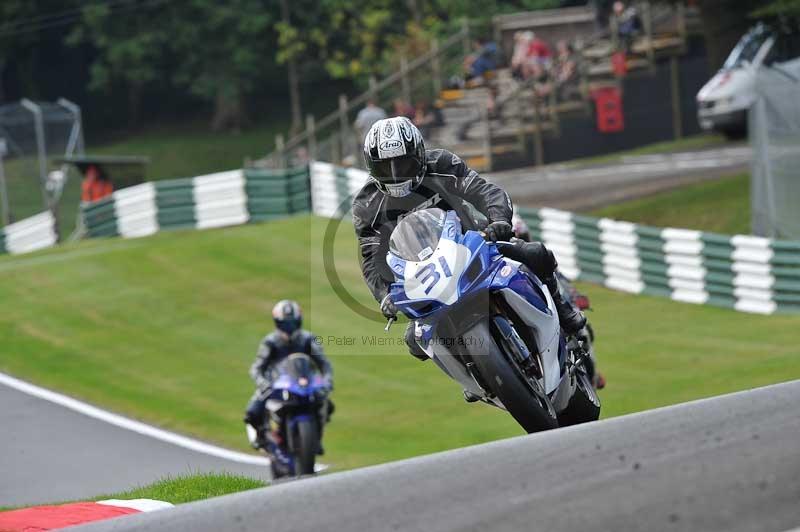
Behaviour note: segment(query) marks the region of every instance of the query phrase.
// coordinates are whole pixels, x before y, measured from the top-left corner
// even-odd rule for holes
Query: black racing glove
[[[514,235],[512,225],[505,221],[493,221],[484,230],[487,239],[494,242],[501,241],[509,241]]]
[[[391,299],[388,293],[382,300],[380,304],[381,311],[384,316],[388,319],[396,319],[397,314],[398,310],[397,308]]]

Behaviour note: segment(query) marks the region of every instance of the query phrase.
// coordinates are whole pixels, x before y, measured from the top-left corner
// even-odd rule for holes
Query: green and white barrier
[[[662,296],[678,301],[727,307],[746,312],[770,314],[776,312],[800,312],[800,242],[779,241],[744,235],[728,236],[683,229],[648,227],[627,222],[595,218],[553,209],[520,209],[520,213],[530,226],[533,237],[542,241],[556,253],[561,269],[567,277],[599,283],[616,290]],[[327,163],[314,162],[310,166],[313,213],[322,216],[331,217],[339,214],[340,205],[349,208],[347,203],[366,181],[368,175],[362,170],[340,168]]]
[[[631,293],[642,293],[663,296],[679,301],[728,307],[741,311],[768,314],[776,312],[800,312],[800,242],[778,241],[746,235],[728,236],[683,229],[661,229],[607,219],[600,219],[552,209],[520,209],[520,213],[530,226],[532,237],[542,240],[557,256],[561,270],[570,278],[601,283],[610,288]]]
[[[116,191],[108,198],[83,205],[84,224],[90,237],[119,236],[130,238],[150,235],[162,230],[189,228],[204,229],[244,224],[250,222],[286,216],[298,212],[308,212],[310,208],[310,196],[307,167],[293,170],[277,171],[248,169],[223,172],[191,178],[145,183]]]
[[[311,197],[312,211],[315,215],[326,217],[333,217],[341,214],[340,207],[344,206],[345,213],[349,211],[351,198],[356,194],[367,180],[367,172],[354,168],[343,168],[327,163],[315,161],[310,164]]]
[[[57,236],[54,217],[50,211],[46,211],[39,214],[8,225],[0,230],[0,253],[6,253],[17,254],[29,252],[53,246],[57,241]]]

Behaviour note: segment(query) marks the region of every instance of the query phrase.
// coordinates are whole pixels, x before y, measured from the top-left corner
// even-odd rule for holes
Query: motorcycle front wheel
[[[520,368],[513,364],[499,346],[493,341],[488,343],[490,348],[485,352],[472,357],[473,362],[491,391],[502,403],[505,408],[527,433],[531,433],[552,429],[559,427],[556,414],[545,393],[534,379],[526,379]]]
[[[311,418],[297,420],[294,425],[291,449],[294,456],[295,476],[314,474],[316,456],[319,443],[319,429],[316,420]]]

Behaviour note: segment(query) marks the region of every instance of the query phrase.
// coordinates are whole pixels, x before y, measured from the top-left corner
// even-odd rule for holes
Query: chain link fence
[[[754,234],[774,238],[800,240],[800,59],[788,63],[759,69],[756,78],[756,101],[751,107],[749,117],[749,136],[753,151],[751,184],[752,228]]]
[[[61,227],[67,230],[74,226],[80,198],[80,175],[68,165],[53,165],[52,158],[84,153],[80,108],[67,100],[61,99],[56,102],[37,102],[25,99],[18,102],[0,106],[0,144],[5,144],[5,153],[0,154],[0,164],[2,168],[0,175],[0,194],[3,200],[0,204],[0,226],[4,226],[34,215],[45,210],[52,210],[62,221]],[[58,209],[59,204],[67,207]]]

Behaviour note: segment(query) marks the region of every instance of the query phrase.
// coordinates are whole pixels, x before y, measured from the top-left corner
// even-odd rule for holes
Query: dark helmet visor
[[[372,165],[372,176],[377,179],[383,182],[392,182],[402,180],[415,178],[419,175],[421,168],[420,162],[415,158],[409,155],[380,161],[374,161]]]

